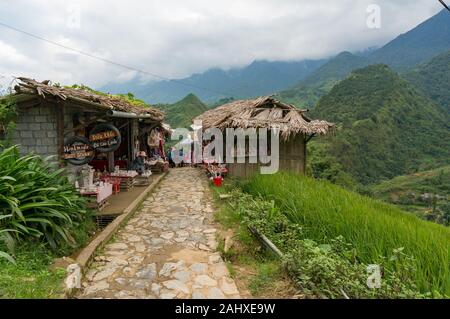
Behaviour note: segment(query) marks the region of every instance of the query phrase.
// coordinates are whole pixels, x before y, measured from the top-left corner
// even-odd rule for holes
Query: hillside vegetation
[[[312,117],[323,119],[336,123],[340,126],[340,130],[335,137],[331,137],[324,141],[327,153],[331,154],[347,173],[360,183],[367,184],[390,178],[407,173],[448,164],[450,157],[450,140],[449,115],[427,98],[422,96],[419,91],[385,65],[372,65],[354,72],[346,79],[334,86],[330,93],[321,99],[316,108],[312,110]]]
[[[433,170],[423,171],[408,175],[398,176],[393,179],[379,183],[372,188],[376,195],[388,199],[388,197],[392,197],[396,194],[416,193],[417,194],[429,193],[443,195],[450,195],[450,165],[442,167]]]
[[[352,70],[363,67],[369,64],[370,62],[367,58],[354,55],[349,52],[343,52],[330,60],[294,86],[286,90],[280,92],[278,95],[281,100],[291,103],[303,108],[309,108],[314,107],[320,98],[328,93],[336,83],[348,76]]]
[[[370,187],[370,192],[372,196],[400,206],[401,208],[414,213],[422,218],[449,226],[450,224],[450,166],[445,166],[433,170],[423,171],[407,175],[398,176],[390,180],[384,181]]]
[[[276,207],[280,209],[291,222],[300,226],[305,237],[322,244],[330,244],[336,237],[341,236],[354,247],[355,258],[361,262],[368,264],[380,264],[384,267],[383,271],[387,274],[392,273],[399,265],[395,259],[386,259],[400,250],[403,254],[412,258],[413,268],[410,274],[422,292],[431,291],[437,291],[443,294],[450,294],[449,246],[450,238],[450,228],[424,221],[391,205],[350,192],[325,181],[320,181],[290,173],[279,173],[275,175],[263,175],[255,176],[242,186],[245,191],[255,196],[260,196],[264,199],[274,201]]]
[[[420,89],[422,93],[444,108],[446,111],[450,113],[450,50],[437,56],[430,61],[415,68],[405,74],[404,77],[418,88]]]
[[[192,123],[192,119],[206,111],[209,108],[193,94],[190,94],[181,100],[173,104],[161,104],[155,106],[163,110],[166,114],[166,122],[170,124],[172,128],[189,128]]]

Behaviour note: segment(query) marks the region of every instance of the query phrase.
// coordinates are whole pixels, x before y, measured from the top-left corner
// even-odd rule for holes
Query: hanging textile
[[[147,144],[152,148],[158,148],[160,145],[160,136],[159,132],[155,129],[151,131],[151,132],[148,136],[147,140]]]

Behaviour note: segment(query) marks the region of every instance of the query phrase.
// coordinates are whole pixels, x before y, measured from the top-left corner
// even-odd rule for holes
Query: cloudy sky
[[[71,1],[43,0],[0,0],[0,22],[72,48],[169,78],[180,78],[215,67],[226,69],[245,66],[255,60],[290,60],[313,59],[331,56],[345,50],[355,51],[374,46],[380,46],[435,14],[443,8],[436,0],[202,0],[79,0]],[[0,83],[8,83],[12,76],[29,76],[40,80],[47,79],[66,84],[81,83],[97,87],[112,81],[125,81],[136,76],[135,72],[102,62],[8,29],[0,25]],[[373,12],[373,3],[380,7],[380,28],[374,28]],[[142,80],[155,80],[150,76],[140,74]]]

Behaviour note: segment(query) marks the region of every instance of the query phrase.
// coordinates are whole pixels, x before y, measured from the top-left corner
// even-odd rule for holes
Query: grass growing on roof
[[[390,256],[393,250],[403,247],[406,254],[414,256],[416,268],[415,279],[418,286],[422,291],[437,291],[442,294],[450,295],[450,272],[449,267],[450,229],[433,223],[424,221],[393,206],[376,200],[347,191],[326,181],[320,181],[290,173],[279,173],[275,175],[259,175],[246,182],[242,186],[245,191],[254,195],[258,194],[269,200],[274,200],[291,221],[304,226],[305,237],[321,242],[325,242],[330,239],[339,236],[343,236],[354,246],[361,261],[368,264],[376,262],[382,256]]]

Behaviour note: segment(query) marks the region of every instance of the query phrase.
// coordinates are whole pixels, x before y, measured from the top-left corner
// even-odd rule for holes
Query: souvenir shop
[[[170,127],[163,123],[164,113],[157,109],[144,105],[138,105],[120,97],[100,94],[80,88],[70,88],[51,85],[49,81],[40,82],[25,78],[18,78],[18,85],[14,87],[18,114],[16,122],[17,128],[12,139],[14,143],[21,145],[21,152],[38,154],[44,157],[54,155],[65,168],[80,194],[91,198],[92,207],[101,210],[113,202],[124,202],[114,197],[127,192],[139,193],[138,186],[148,186],[153,174],[163,172],[168,169],[168,162],[164,153],[164,140],[170,132]],[[127,196],[127,200],[133,200],[133,196]]]

